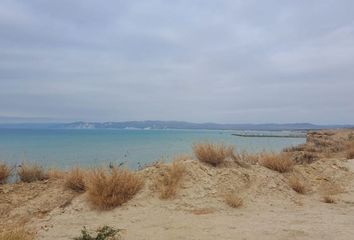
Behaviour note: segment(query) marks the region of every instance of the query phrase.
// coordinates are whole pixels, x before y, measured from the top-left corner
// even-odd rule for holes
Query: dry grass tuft
[[[332,204],[336,203],[336,200],[331,196],[324,196],[323,198],[323,202]]]
[[[83,192],[86,190],[85,177],[85,172],[79,168],[77,167],[72,169],[71,169],[65,178],[65,187],[69,189],[73,190],[76,192]]]
[[[49,179],[64,179],[66,175],[67,174],[63,171],[58,169],[52,168],[47,171],[47,175]]]
[[[17,171],[17,173],[21,181],[29,183],[30,182],[39,181],[43,180],[48,179],[48,176],[43,169],[43,168],[38,165],[34,164],[33,165],[27,164],[22,164]]]
[[[226,158],[230,157],[232,155],[233,151],[233,147],[230,146],[226,146],[222,144],[202,143],[198,143],[200,144],[194,144],[193,146],[193,150],[195,155],[199,161],[203,162],[216,166],[224,162]]]
[[[0,232],[0,240],[31,240],[35,239],[35,238],[34,234],[29,232],[22,228],[18,227],[7,230],[1,231]]]
[[[261,157],[260,158],[260,164],[263,166],[275,171],[277,171],[281,173],[287,172],[291,170],[292,170],[294,163],[289,157],[289,155],[284,153],[277,154],[273,153],[263,153]]]
[[[114,168],[109,171],[101,168],[92,170],[89,176],[86,187],[87,187],[88,197],[89,200],[93,205],[95,207],[102,210],[106,210],[111,209],[124,203],[131,199],[143,186],[143,181],[140,176],[135,173],[125,170]]]
[[[231,194],[227,194],[225,195],[225,199],[226,205],[227,203],[230,207],[234,208],[238,208],[242,206],[243,205],[243,201],[242,198],[241,198],[235,194],[233,193],[229,193]]]
[[[183,164],[177,161],[175,161],[170,165],[165,168],[161,175],[157,180],[155,184],[156,185],[156,189],[160,192],[160,198],[163,199],[167,199],[175,197],[181,181],[185,172],[185,168]]]
[[[349,159],[354,159],[354,142],[352,142],[348,147],[348,149],[346,153],[346,158]]]
[[[11,174],[11,170],[6,164],[2,163],[0,163],[0,184],[2,184],[6,183],[8,178]]]
[[[300,194],[304,194],[306,192],[306,188],[304,183],[301,181],[295,176],[291,176],[289,179],[289,186],[296,192]]]

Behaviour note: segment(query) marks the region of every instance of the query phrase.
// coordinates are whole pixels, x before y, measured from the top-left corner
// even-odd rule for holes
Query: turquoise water
[[[25,162],[32,162],[44,165],[48,167],[55,167],[68,168],[75,165],[86,166],[93,166],[102,165],[110,163],[120,163],[124,162],[127,167],[132,168],[160,159],[164,159],[167,162],[171,160],[175,154],[192,154],[192,144],[196,142],[206,141],[233,145],[239,150],[246,150],[251,152],[255,152],[264,150],[273,151],[279,151],[285,147],[300,144],[305,142],[305,138],[243,137],[230,135],[236,131],[194,130],[110,130],[106,129],[98,130],[82,130],[26,129],[0,129],[0,161],[4,161],[10,164]]]

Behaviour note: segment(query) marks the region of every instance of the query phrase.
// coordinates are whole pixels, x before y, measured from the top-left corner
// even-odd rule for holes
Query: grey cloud
[[[160,1],[156,0],[112,1],[83,1],[4,0],[0,4],[0,116],[46,117],[50,118],[101,121],[139,120],[150,119],[195,121],[200,122],[303,122],[326,123],[354,123],[354,105],[351,91],[354,87],[354,44],[354,3],[350,1],[227,1]]]

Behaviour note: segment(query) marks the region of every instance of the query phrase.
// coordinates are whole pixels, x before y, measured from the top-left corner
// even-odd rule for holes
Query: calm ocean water
[[[305,138],[244,137],[230,135],[236,131],[194,130],[81,130],[28,129],[0,129],[0,161],[4,161],[11,164],[25,162],[32,162],[44,165],[48,167],[55,167],[68,168],[75,165],[86,166],[94,166],[106,164],[110,162],[117,163],[125,162],[126,166],[132,168],[136,168],[140,162],[141,165],[163,158],[166,162],[171,160],[175,154],[192,154],[192,144],[196,142],[205,141],[220,143],[231,144],[235,146],[238,150],[245,150],[253,152],[265,150],[274,151],[279,151],[285,147],[300,144],[305,142]]]

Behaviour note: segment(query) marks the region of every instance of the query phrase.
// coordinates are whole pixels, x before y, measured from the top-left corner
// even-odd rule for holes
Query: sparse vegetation
[[[291,156],[292,160],[299,164],[309,164],[313,162],[318,159],[320,157],[318,153],[312,152],[302,151],[298,151],[300,152],[294,152]]]
[[[47,175],[49,179],[61,179],[65,178],[66,175],[64,171],[58,169],[52,168],[47,171]]]
[[[73,190],[77,192],[84,192],[86,188],[85,179],[85,172],[79,168],[77,167],[72,169],[71,169],[65,178],[65,187],[69,189]]]
[[[346,154],[346,158],[349,159],[354,159],[354,142],[351,142],[348,147]]]
[[[292,170],[294,163],[289,157],[289,155],[284,153],[277,154],[273,153],[263,153],[261,157],[260,158],[260,164],[263,166],[275,171],[277,171],[281,173],[287,172],[291,170]]]
[[[323,196],[323,202],[332,204],[336,203],[336,201],[332,196],[326,195],[328,196]]]
[[[230,193],[225,195],[225,200],[226,204],[233,208],[238,208],[242,206],[243,205],[243,201],[242,198],[240,198],[237,194],[233,193]]]
[[[87,185],[88,199],[93,205],[95,207],[102,210],[110,209],[120,205],[126,202],[132,198],[141,188],[143,184],[143,180],[135,173],[125,170],[114,168],[109,171],[101,168],[92,170],[88,178]]]
[[[33,240],[34,238],[34,234],[27,231],[23,228],[19,227],[14,227],[10,229],[5,229],[2,231],[0,231],[0,240]]]
[[[19,177],[22,182],[30,182],[39,181],[43,180],[48,179],[48,175],[45,172],[43,168],[36,164],[30,165],[32,164],[23,164],[17,169],[17,173]]]
[[[181,180],[182,179],[185,172],[185,168],[182,163],[178,161],[174,161],[171,165],[167,166],[163,170],[161,173],[161,176],[157,179],[156,183],[156,187],[160,194],[160,198],[163,199],[167,199],[172,198],[175,196],[180,184]]]
[[[289,179],[289,186],[296,192],[300,194],[304,194],[306,192],[306,188],[304,183],[298,178],[295,176],[291,176]]]
[[[194,144],[193,146],[193,150],[195,155],[199,161],[207,163],[212,165],[215,166],[219,165],[224,162],[226,158],[230,157],[233,152],[233,147],[229,146],[226,146],[222,144],[202,143],[198,143],[200,144]]]
[[[2,184],[6,183],[8,178],[11,174],[11,169],[4,163],[0,163],[0,184]]]
[[[96,235],[94,236],[92,236],[86,228],[85,226],[81,231],[81,236],[74,238],[74,240],[116,240],[120,239],[119,235],[120,229],[115,229],[111,227],[107,226],[103,226],[96,231]]]
[[[354,133],[352,132],[348,134],[348,140],[350,141],[354,141]]]

